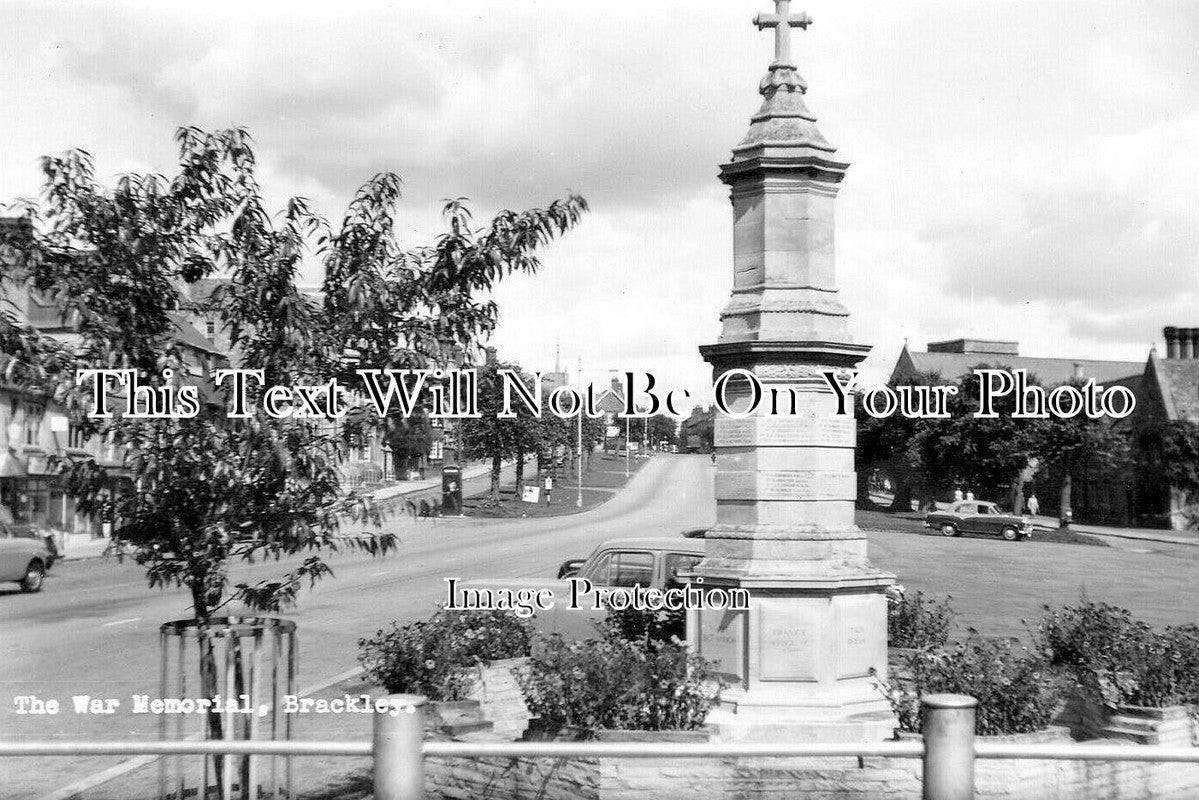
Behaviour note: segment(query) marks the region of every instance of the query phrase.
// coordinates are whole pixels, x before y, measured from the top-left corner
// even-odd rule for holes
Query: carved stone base
[[[724,685],[720,707],[710,715],[706,723],[728,741],[764,741],[783,734],[800,741],[877,741],[890,738],[897,723],[879,683],[887,674],[886,589],[894,577],[862,564],[841,571],[822,561],[778,562],[764,559],[748,561],[749,573],[730,574],[715,566],[703,570],[705,587],[739,587],[749,590],[749,610],[698,610],[691,614],[688,637],[696,654],[709,661]],[[824,565],[806,576],[785,568],[807,564]],[[766,574],[753,568],[766,567]]]
[[[763,716],[736,713],[723,708],[712,710],[705,722],[713,741],[729,743],[744,742],[790,742],[839,743],[876,742],[892,739],[899,722],[889,708],[849,716],[839,720],[804,720],[799,711],[793,721]]]

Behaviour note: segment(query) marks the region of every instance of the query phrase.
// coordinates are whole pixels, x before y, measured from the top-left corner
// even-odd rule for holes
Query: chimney
[[[1178,328],[1177,335],[1179,342],[1179,353],[1178,358],[1186,360],[1190,360],[1196,357],[1193,339],[1193,333],[1194,329],[1188,328]]]
[[[1084,371],[1082,363],[1074,363],[1072,375],[1073,380],[1080,382],[1084,380]]]
[[[1192,353],[1191,357],[1194,359],[1199,359],[1199,328],[1188,329]]]
[[[1173,326],[1168,326],[1163,329],[1163,333],[1166,343],[1166,359],[1175,359],[1179,358],[1179,332],[1177,328]]]

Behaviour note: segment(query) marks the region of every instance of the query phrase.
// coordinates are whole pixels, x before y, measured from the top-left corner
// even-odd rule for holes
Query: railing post
[[[977,700],[971,696],[951,694],[936,694],[922,697],[922,728],[925,751],[923,761],[923,800],[974,800],[975,721]]]
[[[421,695],[397,694],[376,701],[373,741],[374,773],[374,800],[424,800],[424,777],[422,747],[424,736],[424,705],[427,699]]]

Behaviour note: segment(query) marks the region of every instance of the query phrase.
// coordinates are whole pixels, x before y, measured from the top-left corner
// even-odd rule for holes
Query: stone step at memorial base
[[[1179,707],[1162,709],[1137,709],[1121,710],[1112,715],[1101,733],[1103,738],[1125,740],[1148,745],[1181,745],[1190,744],[1192,723],[1185,710]]]
[[[492,732],[493,722],[486,719],[481,708],[480,702],[476,700],[467,700],[463,701],[446,701],[430,703],[428,725],[455,738],[470,734]]]

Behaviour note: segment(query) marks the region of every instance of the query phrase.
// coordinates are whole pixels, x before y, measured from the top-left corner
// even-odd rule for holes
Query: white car
[[[53,562],[54,557],[43,537],[20,535],[16,529],[0,521],[0,582],[18,582],[24,592],[38,592],[41,588],[46,571]]]

